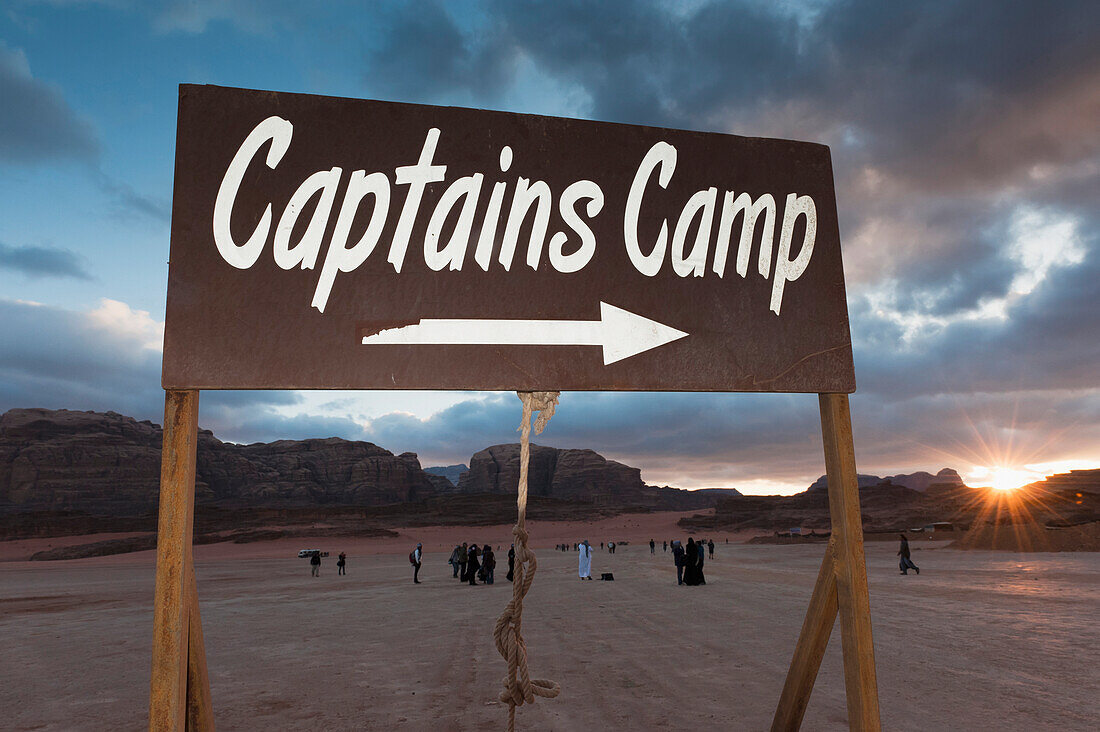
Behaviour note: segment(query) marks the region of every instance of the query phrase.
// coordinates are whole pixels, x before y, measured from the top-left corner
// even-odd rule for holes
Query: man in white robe
[[[579,546],[578,554],[579,558],[579,578],[591,580],[591,547],[588,540],[583,540]]]

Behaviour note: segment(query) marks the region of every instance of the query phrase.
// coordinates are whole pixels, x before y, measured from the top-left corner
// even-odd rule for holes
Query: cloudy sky
[[[186,82],[473,107],[823,142],[832,146],[858,386],[852,405],[860,472],[882,474],[955,466],[974,484],[989,484],[990,468],[1011,468],[1029,475],[1100,464],[1100,6],[1094,2],[833,2],[814,0],[650,3],[494,2],[409,3],[81,0],[9,1],[0,10],[0,409],[37,406],[115,411],[161,422],[160,348],[167,276],[177,85]],[[815,395],[568,393],[541,444],[591,448],[640,468],[647,482],[688,487],[734,486],[749,492],[794,492],[824,472]],[[459,462],[486,445],[514,440],[520,405],[513,393],[203,392],[199,422],[224,439],[243,442],[336,435],[419,453],[425,465]]]

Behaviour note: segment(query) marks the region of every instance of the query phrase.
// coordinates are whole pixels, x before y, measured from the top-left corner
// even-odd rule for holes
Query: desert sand
[[[452,579],[446,556],[453,541],[494,541],[504,567],[509,527],[403,530],[399,540],[325,539],[195,547],[196,562],[216,719],[220,729],[354,729],[465,730],[504,729],[506,710],[496,699],[505,666],[493,647],[490,630],[512,591],[500,568],[496,585],[471,587]],[[720,535],[704,587],[676,586],[671,556],[661,551],[660,539],[674,535],[675,514],[616,518],[593,525],[532,524],[541,567],[526,604],[525,627],[533,675],[560,681],[562,695],[518,710],[518,728],[525,730],[768,729],[824,547],[726,544]],[[1091,729],[1100,715],[1100,644],[1095,643],[1100,611],[1100,568],[1093,553],[1043,554],[950,550],[943,542],[923,541],[912,545],[920,576],[899,576],[892,542],[867,545],[871,598],[884,729],[902,730],[1003,729]],[[153,552],[72,561],[0,563],[0,698],[4,729],[85,730],[139,729],[145,725],[152,623]],[[802,728],[809,730],[846,729],[839,628],[835,630]],[[553,551],[553,543],[582,539],[631,541],[613,556],[596,549],[593,572],[614,572],[616,582],[579,581],[575,554]],[[331,552],[316,580],[295,551],[314,545]],[[413,586],[406,554],[417,539],[428,549],[419,585]],[[349,554],[347,577],[337,577],[334,558],[341,549]],[[649,554],[648,532],[658,540],[656,557]]]

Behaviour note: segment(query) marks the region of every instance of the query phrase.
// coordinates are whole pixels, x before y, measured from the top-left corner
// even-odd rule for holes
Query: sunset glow
[[[989,482],[992,488],[1001,491],[1005,491],[1014,490],[1023,486],[1036,480],[1036,478],[1031,471],[1000,467],[995,467],[990,470]]]

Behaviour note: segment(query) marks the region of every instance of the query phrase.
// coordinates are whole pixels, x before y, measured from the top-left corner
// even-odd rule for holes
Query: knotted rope
[[[520,471],[517,502],[518,518],[512,533],[515,539],[513,597],[497,621],[494,632],[497,650],[508,663],[508,672],[503,680],[504,688],[499,697],[500,702],[509,704],[508,732],[515,732],[515,707],[534,702],[534,697],[553,698],[560,694],[560,684],[551,680],[529,678],[526,644],[522,636],[523,599],[529,590],[537,568],[537,560],[528,546],[528,535],[525,526],[528,486],[528,468],[530,447],[531,418],[534,411],[539,411],[534,427],[536,434],[540,434],[553,415],[560,392],[517,392],[523,404],[523,416],[521,427]]]

